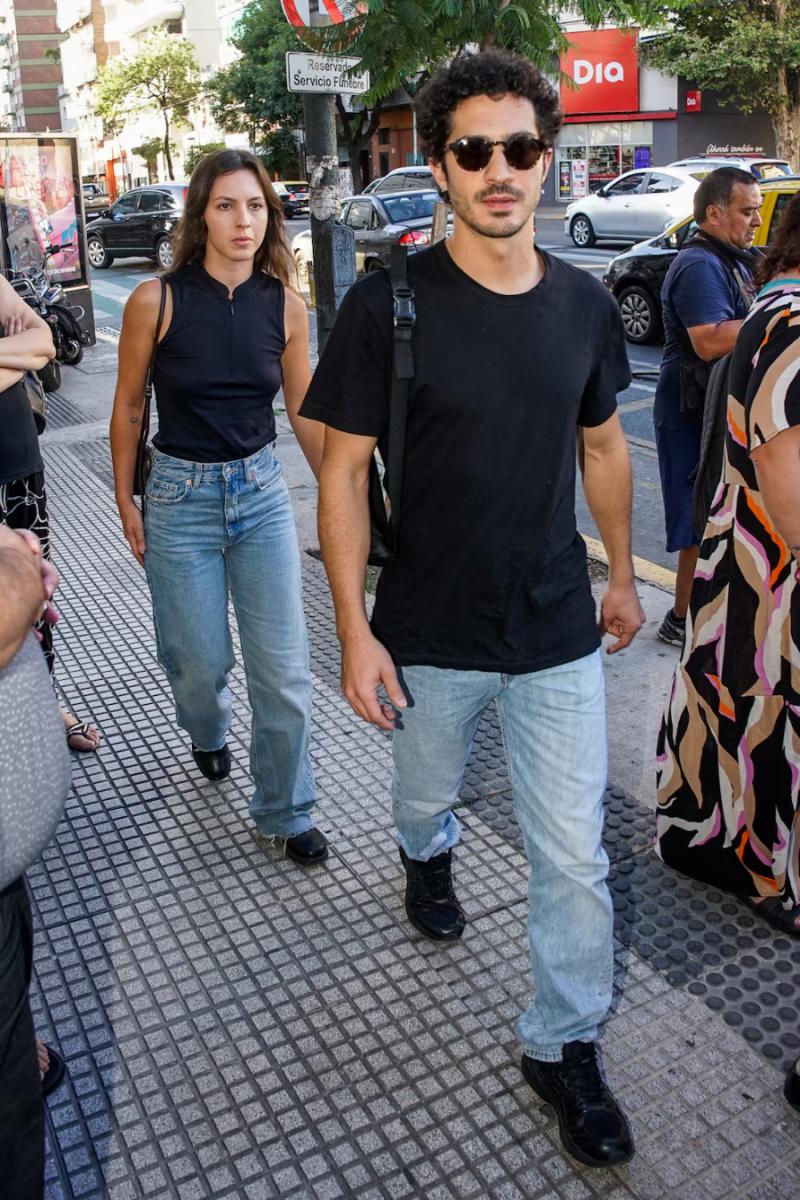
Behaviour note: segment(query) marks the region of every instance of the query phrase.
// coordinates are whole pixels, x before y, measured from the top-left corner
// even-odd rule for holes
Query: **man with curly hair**
[[[601,604],[600,630],[615,637],[610,654],[628,645],[642,623],[630,555],[631,472],[627,446],[616,412],[616,394],[631,381],[621,321],[614,299],[589,275],[534,248],[533,217],[561,121],[556,92],[529,60],[502,51],[460,56],[431,80],[417,100],[418,125],[435,179],[455,212],[453,236],[407,262],[416,313],[397,558],[381,572],[371,626],[365,612],[363,581],[370,540],[367,494],[368,465],[377,442],[385,459],[393,348],[391,288],[385,272],[371,275],[351,288],[340,310],[301,413],[327,425],[320,485],[320,538],[336,609],[344,693],[358,716],[382,729],[393,729],[394,813],[406,879],[406,913],[418,931],[445,944],[461,937],[466,919],[452,886],[451,857],[460,829],[453,811],[477,723],[491,701],[499,712],[519,822],[530,863],[529,932],[535,995],[518,1023],[525,1079],[556,1108],[564,1147],[586,1165],[605,1166],[629,1159],[633,1147],[626,1120],[602,1078],[594,1043],[610,1002],[612,979],[612,911],[601,835],[606,774],[606,736],[600,638],[574,503],[576,452],[579,448],[587,498],[609,555],[609,584]],[[380,703],[375,691],[382,684],[390,703]]]

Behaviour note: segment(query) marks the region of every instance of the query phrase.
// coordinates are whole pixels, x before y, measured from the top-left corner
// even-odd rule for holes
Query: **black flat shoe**
[[[220,749],[212,751],[204,751],[199,749],[192,744],[192,754],[196,764],[206,779],[216,782],[223,780],[230,774],[231,766],[231,757],[227,742]]]
[[[284,851],[287,857],[299,865],[306,866],[316,865],[326,861],[329,855],[328,844],[324,834],[318,828],[312,828],[285,840]]]
[[[800,1074],[798,1074],[799,1063],[792,1068],[787,1076],[784,1089],[784,1096],[787,1101],[796,1111],[800,1112]]]
[[[48,1068],[41,1080],[43,1096],[47,1097],[63,1084],[66,1074],[66,1067],[63,1058],[49,1046],[45,1045],[48,1056]]]
[[[561,1141],[568,1153],[586,1166],[607,1167],[628,1161],[634,1153],[633,1141],[627,1120],[601,1075],[594,1042],[573,1041],[564,1045],[561,1062],[546,1062],[523,1056],[521,1067],[524,1079],[537,1094],[554,1108],[558,1119]]]

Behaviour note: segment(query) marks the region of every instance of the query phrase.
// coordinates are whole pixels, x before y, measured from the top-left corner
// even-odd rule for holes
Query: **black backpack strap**
[[[414,366],[412,340],[416,317],[414,293],[408,282],[406,247],[394,244],[391,248],[390,273],[393,296],[393,365],[385,484],[391,507],[390,520],[395,551],[398,546],[400,503],[402,492],[406,430],[409,392],[414,376]]]

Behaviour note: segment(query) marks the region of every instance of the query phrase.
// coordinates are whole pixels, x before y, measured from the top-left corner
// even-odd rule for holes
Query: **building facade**
[[[0,75],[3,99],[0,105],[0,118],[10,132],[25,130],[35,132],[56,131],[61,130],[61,111],[59,101],[61,71],[58,54],[60,37],[56,16],[56,0],[0,0]]]
[[[60,48],[62,79],[60,98],[63,130],[77,133],[82,174],[86,178],[102,178],[106,171],[103,125],[95,110],[95,92],[99,71],[118,51],[118,45],[106,39],[106,14],[101,0],[57,0],[57,24],[62,36]]]

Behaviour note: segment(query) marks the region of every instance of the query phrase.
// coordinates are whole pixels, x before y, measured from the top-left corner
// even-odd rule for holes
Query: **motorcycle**
[[[52,279],[48,264],[53,255],[60,250],[70,248],[71,242],[55,247],[48,244],[43,251],[36,243],[27,240],[16,254],[14,267],[7,275],[15,291],[49,324],[57,356],[38,373],[45,392],[57,390],[61,382],[60,364],[77,365],[83,357],[84,347],[90,343],[90,335],[82,329],[79,323],[83,310],[68,303],[65,291],[61,283]]]

